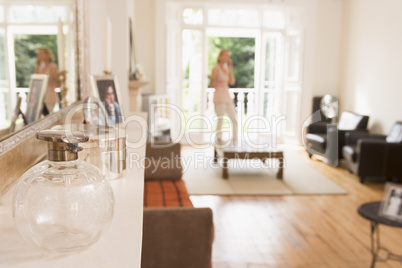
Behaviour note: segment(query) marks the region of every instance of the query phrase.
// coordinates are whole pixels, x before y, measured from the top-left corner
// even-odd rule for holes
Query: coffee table
[[[398,261],[402,263],[402,255],[398,255],[393,253],[389,250],[380,244],[380,239],[379,224],[381,224],[393,227],[402,228],[402,222],[387,218],[382,216],[378,214],[379,209],[381,205],[381,201],[371,202],[362,204],[358,209],[358,213],[363,217],[371,222],[370,232],[371,230],[371,247],[372,259],[371,268],[374,268],[376,262],[385,262],[388,260],[393,260]],[[380,257],[380,252],[384,253],[386,257]]]
[[[222,176],[225,180],[229,178],[228,169],[228,163],[229,159],[240,159],[245,160],[260,159],[264,164],[267,159],[278,159],[278,167],[277,178],[282,180],[283,176],[284,155],[282,150],[275,148],[254,148],[248,145],[244,142],[241,142],[239,147],[236,143],[236,145],[230,145],[226,146],[220,145],[214,145],[214,162],[217,163],[218,162],[218,158],[222,158],[223,163]]]

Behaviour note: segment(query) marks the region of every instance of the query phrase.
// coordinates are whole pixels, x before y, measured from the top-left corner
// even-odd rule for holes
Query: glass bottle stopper
[[[82,147],[78,147],[78,143],[87,142],[90,138],[80,131],[60,130],[43,130],[36,133],[36,138],[40,140],[48,141],[48,159],[51,161],[72,161],[78,159],[78,152],[82,150]]]

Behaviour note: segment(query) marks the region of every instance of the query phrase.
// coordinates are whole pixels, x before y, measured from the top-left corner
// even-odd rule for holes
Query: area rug
[[[270,160],[264,167],[261,161],[257,160],[229,160],[229,179],[226,180],[222,178],[222,166],[221,162],[214,164],[212,155],[213,149],[197,149],[184,147],[182,150],[182,161],[184,164],[184,172],[183,177],[190,195],[298,195],[325,194],[346,194],[347,192],[329,179],[316,170],[301,158],[296,151],[288,150],[284,150],[284,176],[282,180],[276,178],[277,168],[277,160]]]

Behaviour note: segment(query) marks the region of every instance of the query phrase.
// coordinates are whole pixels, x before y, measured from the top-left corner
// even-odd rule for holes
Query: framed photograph
[[[34,122],[38,120],[40,116],[41,112],[43,108],[43,103],[48,84],[48,75],[42,74],[32,74],[30,80],[29,91],[26,102],[26,110],[25,115],[26,123],[29,124]]]
[[[104,107],[108,116],[108,124],[113,125],[123,122],[123,110],[121,104],[121,100],[122,100],[119,87],[117,81],[116,77],[113,75],[91,75],[91,84],[93,91],[94,96],[100,100]]]
[[[387,183],[385,188],[383,201],[379,211],[379,213],[381,216],[389,218],[395,220],[402,221],[402,185],[398,184],[391,183]]]

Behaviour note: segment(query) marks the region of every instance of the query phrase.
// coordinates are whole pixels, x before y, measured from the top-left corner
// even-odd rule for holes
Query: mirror
[[[66,106],[75,102],[79,99],[80,91],[79,83],[81,74],[77,66],[82,66],[78,56],[80,40],[78,34],[80,25],[78,23],[80,0],[35,0],[25,1],[5,0],[0,2],[0,141],[5,139],[30,125],[25,124],[21,115],[18,116],[16,122],[12,122],[18,112],[17,105],[20,101],[20,110],[23,114],[28,110],[27,99],[32,74],[47,74],[49,78],[48,86],[41,109],[41,114],[37,121],[48,115],[58,111]],[[63,93],[63,88],[67,88],[67,93]],[[63,35],[58,34],[62,28]],[[63,70],[67,71],[64,76]]]

